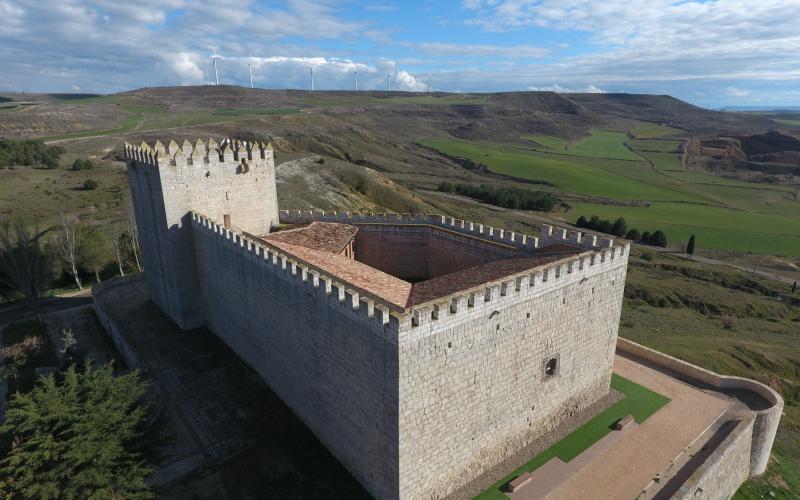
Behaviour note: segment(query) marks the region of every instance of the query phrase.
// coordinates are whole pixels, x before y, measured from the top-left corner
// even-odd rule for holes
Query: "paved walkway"
[[[547,500],[590,498],[635,498],[691,444],[711,426],[733,405],[733,400],[720,395],[700,390],[629,359],[617,356],[614,365],[614,372],[638,384],[670,398],[670,402],[640,425],[625,433],[622,438],[607,446],[603,453],[598,453],[591,462],[586,464],[546,496]],[[536,489],[536,484],[530,484],[524,488]]]

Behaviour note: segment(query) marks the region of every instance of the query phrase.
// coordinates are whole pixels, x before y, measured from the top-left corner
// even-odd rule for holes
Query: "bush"
[[[588,224],[588,220],[583,216],[580,216],[577,220],[575,225],[580,228],[586,228]]]
[[[654,254],[650,252],[644,252],[641,254],[641,258],[644,260],[649,261],[653,261],[654,259]]]
[[[57,168],[59,156],[65,152],[64,148],[57,146],[48,146],[39,140],[0,140],[0,167],[27,166],[42,166],[46,168]]]
[[[99,185],[98,182],[90,178],[84,181],[83,185],[83,189],[88,190],[93,190],[97,189],[98,185]]]
[[[71,169],[74,171],[92,169],[94,166],[93,161],[86,159],[87,160],[75,159],[71,167]]]

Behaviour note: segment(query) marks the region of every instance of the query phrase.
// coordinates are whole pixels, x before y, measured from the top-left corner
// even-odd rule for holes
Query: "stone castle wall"
[[[396,276],[415,281],[432,278],[519,254],[519,249],[498,243],[489,244],[476,238],[451,231],[434,230],[430,225],[358,224],[359,230],[355,248],[356,259],[370,266]]]
[[[239,143],[220,148],[213,140],[206,143],[199,141],[193,145],[186,141],[180,147],[173,141],[166,147],[157,142],[152,148],[145,143],[137,147],[126,145],[128,172],[141,242],[145,268],[153,271],[146,273],[148,289],[154,301],[180,326],[186,330],[204,324],[203,307],[197,283],[192,242],[190,212],[197,211],[253,234],[267,234],[272,226],[278,224],[278,213],[273,150],[263,145],[248,148]]]
[[[256,370],[279,396],[306,424],[339,461],[377,498],[397,498],[399,442],[397,426],[398,380],[398,321],[379,308],[371,308],[344,285],[307,268],[301,269],[283,256],[203,218],[195,217],[194,239],[203,304],[208,326],[245,361]]]
[[[569,260],[527,276],[496,284],[476,294],[459,297],[453,302],[415,312],[415,326],[400,335],[400,489],[402,498],[439,498],[455,490],[551,430],[569,416],[603,398],[609,391],[627,264],[627,247],[615,247],[597,258],[594,263]],[[544,368],[550,359],[557,359],[557,373],[549,377]]]
[[[750,417],[739,421],[726,424],[735,426],[732,430],[711,454],[672,496],[672,500],[728,500],[734,495],[744,481],[748,480],[749,472],[749,460],[754,419]]]

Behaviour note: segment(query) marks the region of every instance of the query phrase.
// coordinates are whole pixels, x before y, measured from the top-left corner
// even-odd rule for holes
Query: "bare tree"
[[[132,252],[137,268],[140,273],[143,270],[141,265],[139,256],[140,250],[139,236],[138,231],[132,199],[129,200],[128,215],[128,232],[130,236],[130,241]]]
[[[44,233],[35,228],[31,229],[19,220],[13,222],[5,220],[0,223],[0,276],[5,286],[23,295],[29,302],[32,310],[37,319],[41,319],[40,300],[50,280],[52,268],[49,254],[43,247],[41,240]]]
[[[116,261],[118,265],[118,269],[121,277],[125,277],[124,268],[124,256],[123,251],[124,237],[124,233],[118,232],[113,234],[111,238],[113,245]]]
[[[60,215],[59,229],[61,230],[61,234],[55,239],[54,244],[55,249],[66,265],[68,273],[72,275],[79,289],[83,290],[79,272],[81,261],[81,250],[79,241],[78,226],[78,222],[76,218],[68,215],[62,211]]]

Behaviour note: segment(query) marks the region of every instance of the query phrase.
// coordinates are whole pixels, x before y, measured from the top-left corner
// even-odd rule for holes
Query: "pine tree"
[[[687,244],[686,251],[686,253],[692,255],[694,254],[695,246],[695,234],[691,235]]]
[[[581,228],[586,228],[588,223],[588,222],[585,216],[580,216],[577,220],[575,226]]]
[[[40,380],[31,393],[15,393],[10,402],[5,424],[0,427],[0,432],[11,434],[15,445],[0,463],[0,491],[5,496],[19,498],[114,498],[141,499],[154,497],[145,482],[152,470],[144,458],[142,446],[148,407],[142,403],[147,386],[140,381],[137,371],[114,378],[110,364],[94,371],[88,363],[83,373],[78,372],[73,365],[65,372],[63,382],[58,383],[52,376]]]
[[[627,232],[627,224],[624,218],[620,217],[613,223],[611,230],[611,234],[621,237]]]
[[[636,229],[630,229],[625,236],[626,239],[637,242],[641,240],[641,236],[640,232]]]

